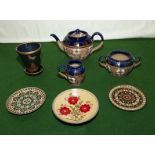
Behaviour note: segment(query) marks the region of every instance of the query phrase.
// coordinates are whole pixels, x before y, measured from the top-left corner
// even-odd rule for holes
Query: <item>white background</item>
[[[24,42],[37,41],[41,42],[48,41],[55,41],[54,39],[50,37],[50,34],[53,33],[57,34],[60,39],[62,40],[68,32],[74,30],[78,28],[87,31],[91,36],[94,32],[98,31],[102,33],[105,39],[113,39],[128,38],[151,37],[155,37],[155,21],[143,20],[36,20],[28,21],[20,20],[16,20],[14,21],[0,21],[0,42],[4,43],[13,42]],[[99,37],[94,38],[99,40]]]

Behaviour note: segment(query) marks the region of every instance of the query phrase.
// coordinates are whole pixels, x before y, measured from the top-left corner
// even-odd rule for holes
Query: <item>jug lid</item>
[[[86,32],[78,29],[75,30],[70,32],[69,32],[67,36],[64,38],[63,43],[68,46],[75,46],[77,47],[90,45],[92,43],[92,39],[90,35]]]

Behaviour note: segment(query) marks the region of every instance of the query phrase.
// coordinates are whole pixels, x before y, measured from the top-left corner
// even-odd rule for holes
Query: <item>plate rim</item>
[[[29,114],[36,111],[37,110],[45,103],[46,99],[46,94],[44,90],[40,88],[36,87],[26,87],[19,89],[15,91],[7,98],[5,106],[6,106],[6,108],[8,111],[9,112],[16,115],[24,115]],[[20,113],[16,113],[10,110],[8,104],[9,106],[9,101],[11,97],[19,91],[23,90],[24,89],[29,89],[30,88],[34,88],[40,90],[44,95],[44,99],[42,103],[39,107],[35,109],[30,111],[30,112],[22,113],[18,114]]]
[[[143,108],[146,104],[146,97],[143,92],[144,91],[142,91],[134,86],[126,84],[121,84],[123,85],[118,85],[112,88],[109,92],[109,98],[112,104],[118,108],[126,111],[135,111]],[[132,108],[127,107],[123,107],[115,103],[111,96],[112,96],[113,91],[119,88],[131,88],[135,90],[142,95],[143,99],[143,102],[141,106],[134,108],[130,109]]]
[[[93,93],[86,89],[78,88],[70,88],[72,89],[68,89],[63,91],[57,95],[54,99],[52,103],[52,111],[55,117],[59,119],[60,121],[70,124],[81,124],[89,121],[94,118],[96,118],[94,117],[98,114],[99,110],[99,100],[98,99]],[[66,121],[63,119],[62,119],[55,114],[54,109],[54,105],[56,100],[60,95],[64,93],[72,90],[76,90],[76,89],[84,91],[89,93],[93,96],[94,96],[97,102],[97,109],[94,115],[88,119],[84,121],[76,122],[72,122]]]

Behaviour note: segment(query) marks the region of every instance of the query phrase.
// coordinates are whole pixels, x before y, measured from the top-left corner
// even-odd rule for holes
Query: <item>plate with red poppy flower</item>
[[[90,120],[95,117],[99,109],[99,105],[97,97],[94,94],[87,90],[76,88],[78,89],[71,89],[64,91],[61,93],[57,95],[52,104],[52,108],[53,112],[57,118],[64,122],[74,124],[78,124],[86,122]]]
[[[111,90],[109,94],[109,98],[112,103],[113,104],[117,107],[121,109],[129,111],[133,111],[138,110],[144,107],[146,103],[146,98],[142,91],[141,91],[135,87],[134,87],[130,85],[120,85],[116,87],[115,87]]]

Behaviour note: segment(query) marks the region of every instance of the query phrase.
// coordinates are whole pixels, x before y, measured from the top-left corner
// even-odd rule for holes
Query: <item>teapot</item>
[[[86,58],[86,57],[102,47],[103,45],[104,39],[102,34],[98,32],[93,33],[91,37],[87,32],[82,30],[76,29],[76,30],[69,32],[65,37],[63,41],[60,41],[58,37],[54,34],[49,35],[52,36],[57,41],[59,48],[67,54],[71,59],[76,60],[82,60]],[[96,35],[100,36],[101,40],[101,42],[95,47],[93,46],[94,38]]]

